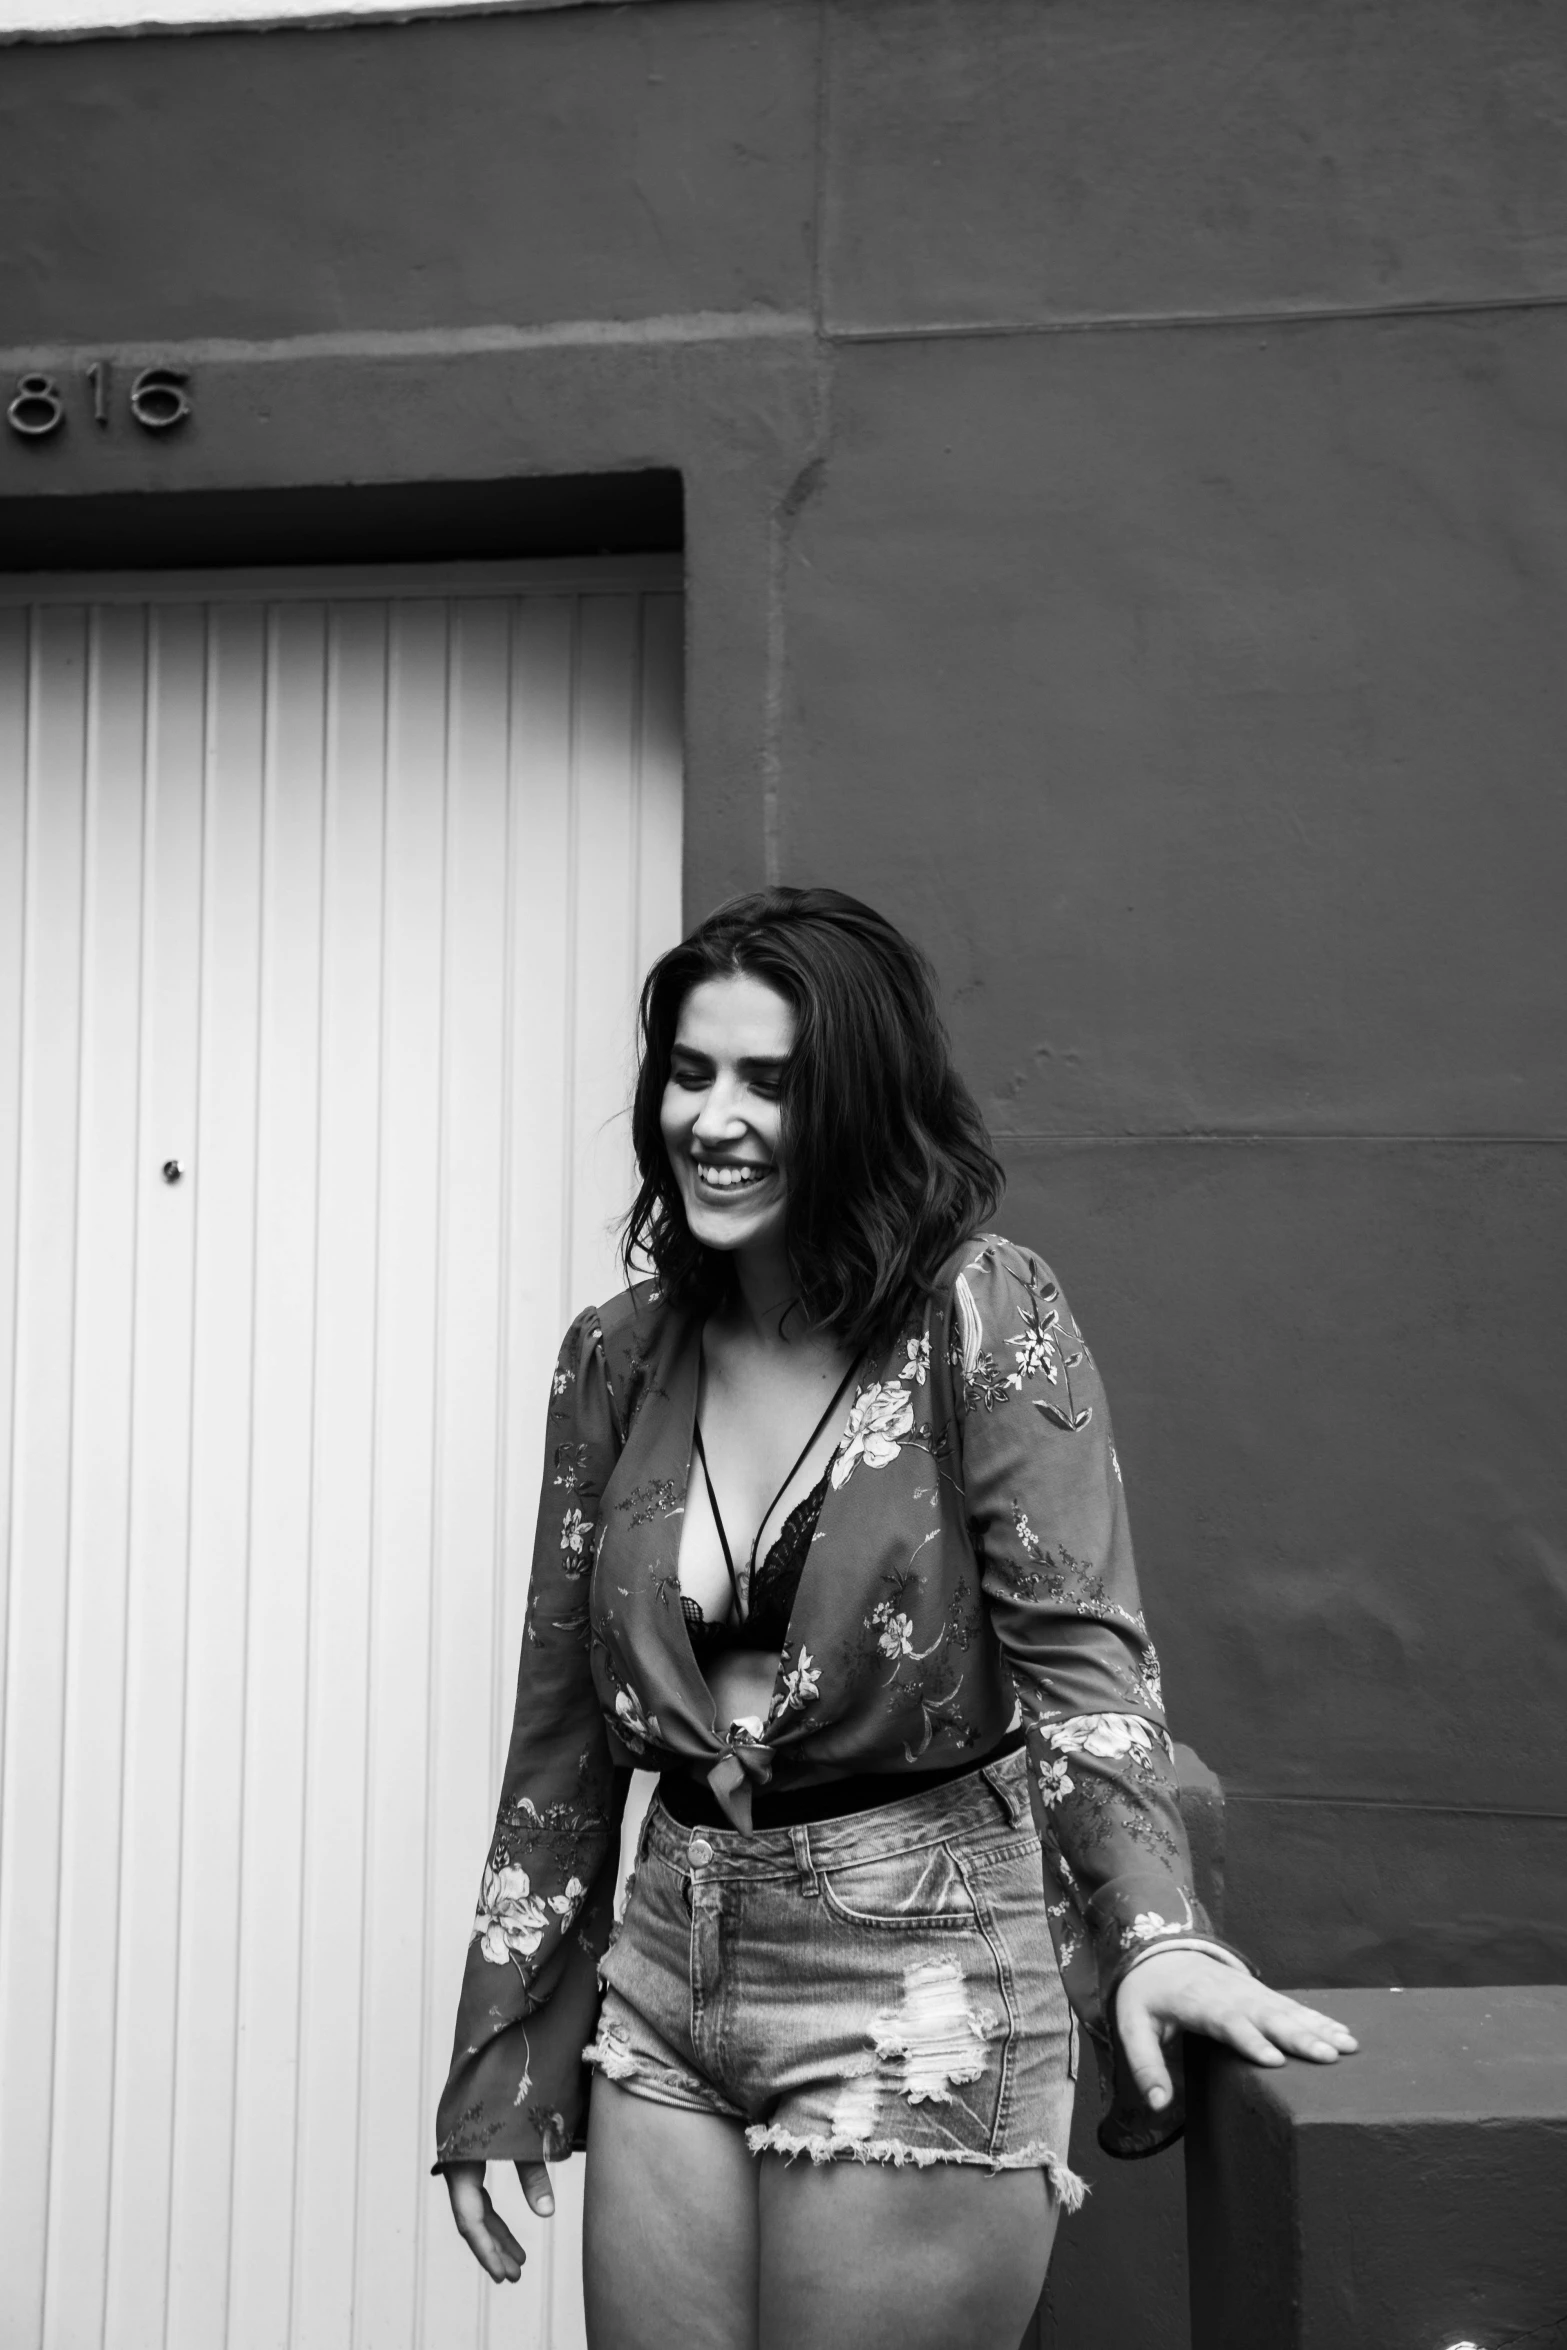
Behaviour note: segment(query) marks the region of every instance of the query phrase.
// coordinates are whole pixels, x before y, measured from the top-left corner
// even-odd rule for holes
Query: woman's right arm
[[[622,1442],[595,1310],[580,1315],[565,1337],[552,1380],[544,1469],[512,1731],[495,1825],[468,1944],[450,2075],[439,2103],[436,2167],[446,2171],[460,2225],[469,2206],[479,2216],[484,2161],[509,2158],[522,2166],[535,2208],[548,2191],[541,2164],[568,2152],[581,2127],[583,2092],[580,2051],[592,2034],[598,1999],[596,1961],[608,1938],[626,1776],[615,1769],[591,1675],[588,1594],[602,1493]],[[464,2232],[492,2274],[498,2273],[465,2225]]]

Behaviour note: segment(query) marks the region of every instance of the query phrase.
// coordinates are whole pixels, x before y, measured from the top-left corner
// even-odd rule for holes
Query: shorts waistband
[[[922,1772],[867,1772],[789,1790],[758,1789],[752,1799],[753,1831],[807,1825],[884,1808],[967,1778],[1025,1747],[1025,1733],[1018,1727],[980,1757]],[[657,1794],[671,1818],[686,1828],[735,1832],[709,1786],[683,1772],[667,1770],[659,1775]]]
[[[646,1816],[641,1847],[681,1870],[687,1870],[695,1843],[701,1842],[704,1875],[796,1873],[888,1856],[951,1836],[990,1836],[999,1831],[1032,1832],[1026,1759],[1021,1743],[1008,1740],[986,1758],[955,1775],[942,1771],[939,1784],[913,1782],[911,1790],[878,1806],[810,1821],[760,1827],[746,1833],[729,1826],[689,1825],[673,1815],[664,1798],[662,1781]],[[909,1790],[912,1774],[902,1782]]]

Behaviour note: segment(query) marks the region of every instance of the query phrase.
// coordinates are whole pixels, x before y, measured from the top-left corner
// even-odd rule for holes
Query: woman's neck
[[[783,1247],[735,1251],[729,1315],[735,1336],[756,1343],[790,1345],[809,1335],[810,1327],[801,1311],[788,1311],[797,1302],[798,1288]]]

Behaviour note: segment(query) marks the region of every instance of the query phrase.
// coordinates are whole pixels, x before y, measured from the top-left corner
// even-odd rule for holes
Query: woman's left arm
[[[1057,1283],[1039,1258],[1002,1240],[977,1241],[954,1284],[948,1350],[959,1422],[965,1502],[990,1616],[1007,1657],[1029,1742],[1031,1797],[1043,1844],[1052,1924],[1068,1993],[1100,2049],[1112,2102],[1100,2138],[1112,2153],[1149,2152],[1180,2129],[1179,2095],[1162,2050],[1181,2028],[1211,2033],[1263,2062],[1282,2061],[1282,2052],[1316,2056],[1353,2044],[1338,2026],[1331,2047],[1324,2021],[1257,1982],[1242,1957],[1217,1940],[1194,1892],[1155,1654],[1140,1609],[1122,1484],[1101,1382]]]

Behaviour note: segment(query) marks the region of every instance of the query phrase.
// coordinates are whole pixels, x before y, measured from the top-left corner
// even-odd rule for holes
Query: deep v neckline
[[[697,1389],[692,1428],[693,1457],[700,1462],[732,1592],[736,1623],[748,1622],[757,1576],[757,1553],[770,1518],[830,1422],[859,1366],[852,1361],[762,1514],[750,1548],[742,1590],[702,1436],[700,1421],[703,1356],[699,1337]],[[764,1579],[800,1510],[815,1501],[818,1515],[831,1472],[831,1461],[818,1482],[786,1515],[761,1565]]]

